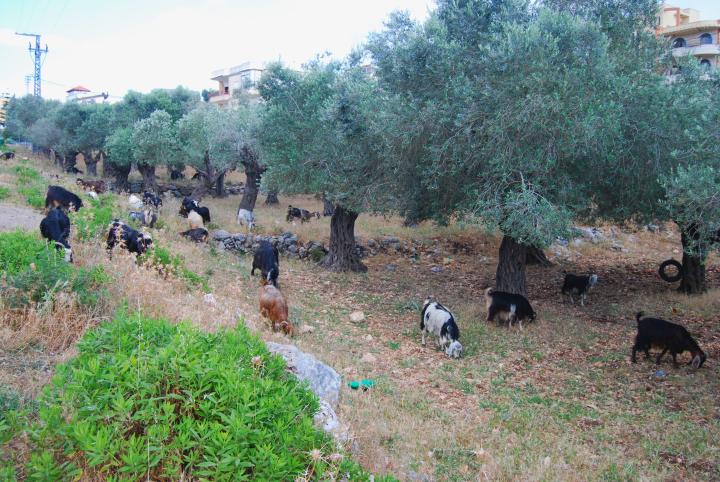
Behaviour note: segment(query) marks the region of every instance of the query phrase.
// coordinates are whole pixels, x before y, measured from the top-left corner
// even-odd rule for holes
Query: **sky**
[[[114,100],[121,97],[129,90],[148,91],[154,88],[170,88],[181,85],[198,90],[217,87],[209,78],[212,71],[250,61],[261,62],[279,60],[295,68],[318,54],[328,51],[338,57],[343,57],[364,40],[369,32],[380,30],[383,22],[392,10],[408,10],[415,19],[423,21],[434,6],[434,0],[9,0],[0,0],[0,91],[23,96],[26,92],[25,76],[32,74],[33,64],[27,45],[31,38],[16,36],[15,32],[40,33],[49,50],[42,67],[43,97],[64,99],[66,89],[79,84],[97,92],[108,92]],[[702,19],[720,19],[720,0],[681,0],[670,4],[700,10]]]
[[[171,88],[181,85],[198,90],[218,87],[209,77],[212,71],[251,61],[260,62],[279,60],[295,68],[324,51],[341,58],[364,40],[369,32],[380,30],[385,19],[393,10],[408,10],[415,19],[423,21],[434,6],[433,0],[83,0],[0,0],[0,91],[23,96],[26,92],[25,76],[33,73],[33,62],[27,43],[35,38],[15,36],[14,32],[41,33],[42,48],[47,43],[49,50],[42,67],[42,96],[48,98],[64,99],[68,88],[78,85],[119,98],[129,90],[148,91],[154,88]]]

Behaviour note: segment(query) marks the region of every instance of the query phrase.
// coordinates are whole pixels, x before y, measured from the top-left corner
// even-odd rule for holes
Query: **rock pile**
[[[316,241],[309,241],[304,244],[298,240],[298,236],[290,232],[286,232],[278,236],[237,233],[233,234],[223,230],[219,230],[212,233],[212,240],[220,250],[226,250],[242,254],[254,253],[261,241],[268,241],[282,253],[289,257],[300,259],[309,258],[315,261],[320,261],[328,252],[327,248],[321,243]]]

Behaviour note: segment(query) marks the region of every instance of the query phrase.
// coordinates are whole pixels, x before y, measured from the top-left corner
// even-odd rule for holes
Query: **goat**
[[[273,331],[277,331],[281,329],[286,335],[293,336],[293,325],[289,320],[288,311],[288,307],[286,299],[280,290],[270,284],[265,284],[260,287],[259,303],[261,316],[270,320]]]
[[[105,181],[101,180],[85,180],[81,178],[76,178],[76,184],[84,189],[88,191],[93,191],[99,194],[106,192],[107,188]]]
[[[522,330],[522,321],[526,319],[533,322],[537,317],[529,302],[523,295],[497,291],[490,287],[485,290],[486,304],[488,311],[487,321],[507,321],[510,328],[512,325],[513,321],[517,321]]]
[[[632,350],[632,362],[636,363],[636,351],[644,351],[647,359],[650,355],[649,350],[653,346],[663,350],[656,358],[656,364],[660,364],[662,358],[669,350],[673,359],[673,364],[677,369],[678,365],[676,355],[688,350],[691,355],[691,366],[696,369],[701,368],[706,359],[706,355],[701,349],[696,341],[684,327],[661,319],[645,317],[643,312],[637,312],[636,317],[638,330]]]
[[[73,262],[72,250],[68,240],[70,233],[70,221],[67,215],[60,207],[49,210],[48,215],[40,222],[40,230],[43,237],[49,241],[53,242],[58,251],[63,250],[65,262]]]
[[[204,226],[203,220],[200,214],[194,210],[189,212],[187,217],[188,221],[189,229],[191,230],[201,228],[205,227]]]
[[[202,218],[205,223],[209,223],[211,221],[209,208],[205,207],[200,207],[198,201],[193,199],[189,197],[185,197],[182,202],[180,207],[179,214],[186,218],[191,211],[195,211],[200,214]]]
[[[131,194],[128,199],[128,206],[132,209],[137,211],[142,209],[144,206],[143,201],[137,196],[133,194]]]
[[[255,218],[253,212],[245,209],[239,209],[237,215],[237,220],[238,224],[246,226],[248,231],[252,231],[255,226]]]
[[[562,295],[568,295],[572,303],[574,304],[573,294],[580,296],[581,306],[584,306],[584,302],[587,292],[599,282],[597,274],[583,275],[578,275],[566,273],[561,291]]]
[[[148,191],[144,191],[142,200],[144,204],[152,206],[157,210],[161,208],[163,203],[162,198],[152,192]]]
[[[179,233],[180,235],[197,243],[206,243],[209,235],[208,231],[205,228],[202,227],[198,228],[192,229]]]
[[[152,247],[152,239],[150,235],[137,231],[116,218],[110,225],[107,237],[106,245],[106,249],[110,258],[112,258],[112,251],[115,246],[119,245],[130,252],[139,256],[143,254]]]
[[[157,214],[151,209],[146,209],[141,212],[137,211],[133,211],[129,212],[129,217],[144,226],[147,226],[151,228],[154,228],[157,221]]]
[[[82,201],[78,196],[71,192],[60,186],[51,185],[48,188],[45,201],[45,207],[47,211],[52,207],[61,207],[67,210],[73,210],[77,211],[83,207]]]
[[[251,277],[256,269],[260,269],[262,278],[261,283],[265,284],[269,283],[276,287],[278,286],[279,268],[279,250],[267,241],[261,241],[258,248],[254,253],[251,271]]]
[[[420,328],[422,333],[422,345],[425,346],[426,342],[426,334],[433,334],[436,338],[437,346],[445,351],[448,356],[454,358],[459,358],[462,354],[463,348],[459,341],[460,333],[453,315],[449,310],[439,303],[428,298],[424,302],[421,314]]]

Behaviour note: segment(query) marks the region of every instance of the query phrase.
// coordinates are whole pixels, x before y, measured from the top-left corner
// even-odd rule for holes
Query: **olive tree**
[[[215,196],[225,196],[224,183],[225,175],[230,171],[236,168],[240,159],[242,146],[247,142],[246,116],[248,112],[244,109],[230,108],[223,109],[211,104],[201,104],[178,121],[177,130],[179,140],[188,162],[201,174],[203,184],[192,196],[199,197],[206,191],[215,188]]]
[[[85,107],[87,113],[86,117],[80,126],[77,133],[79,149],[83,154],[88,174],[97,176],[97,164],[104,157],[106,157],[106,139],[112,133],[114,126],[114,113],[111,106],[103,104],[92,104]]]
[[[129,183],[128,179],[134,159],[133,146],[133,129],[130,127],[122,127],[115,130],[106,140],[107,156],[105,160],[105,168],[107,173],[115,177],[115,190],[119,192],[122,191],[129,191]]]
[[[155,173],[156,166],[170,164],[178,157],[178,149],[175,126],[170,114],[162,110],[156,110],[148,117],[138,121],[133,125],[132,138],[132,149],[133,155],[143,179],[143,189],[157,192],[157,185]]]
[[[309,64],[303,74],[275,65],[269,68],[261,82],[259,88],[265,102],[260,139],[261,151],[268,166],[265,182],[287,193],[308,193],[326,196],[334,205],[331,226],[329,253],[322,263],[326,268],[337,271],[362,271],[366,269],[357,256],[354,232],[356,220],[360,212],[388,210],[393,204],[391,184],[387,179],[385,138],[381,135],[387,123],[384,112],[388,100],[376,82],[355,65],[316,61]]]

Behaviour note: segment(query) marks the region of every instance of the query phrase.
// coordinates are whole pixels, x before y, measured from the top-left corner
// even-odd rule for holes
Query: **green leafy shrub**
[[[10,194],[10,190],[6,187],[4,187],[0,186],[0,200],[2,200],[8,198]]]
[[[88,240],[105,234],[109,225],[113,219],[113,204],[114,200],[112,195],[101,195],[96,199],[90,199],[84,202],[84,206],[80,211],[71,213],[72,222],[76,226],[78,239],[83,240]]]
[[[25,185],[30,184],[34,182],[44,182],[44,178],[42,176],[38,171],[31,167],[24,165],[18,165],[13,168],[14,175],[16,175],[17,183],[20,185]]]
[[[210,292],[207,278],[190,270],[184,266],[183,258],[178,254],[172,255],[169,250],[156,245],[152,249],[139,258],[139,262],[147,266],[154,267],[158,272],[164,276],[173,276],[185,280],[191,288],[201,288],[205,293]]]
[[[269,353],[261,340],[249,333],[241,322],[235,330],[205,333],[188,324],[172,325],[166,321],[120,312],[114,320],[87,332],[78,345],[78,357],[58,367],[51,385],[39,399],[38,419],[26,429],[33,449],[26,471],[29,479],[68,480],[78,477],[136,480],[178,480],[189,477],[196,480],[294,480],[303,474],[314,480],[339,479],[346,475],[350,480],[368,480],[368,476],[353,461],[335,453],[333,440],[313,426],[313,415],[319,406],[316,397],[287,371],[283,359]]]

